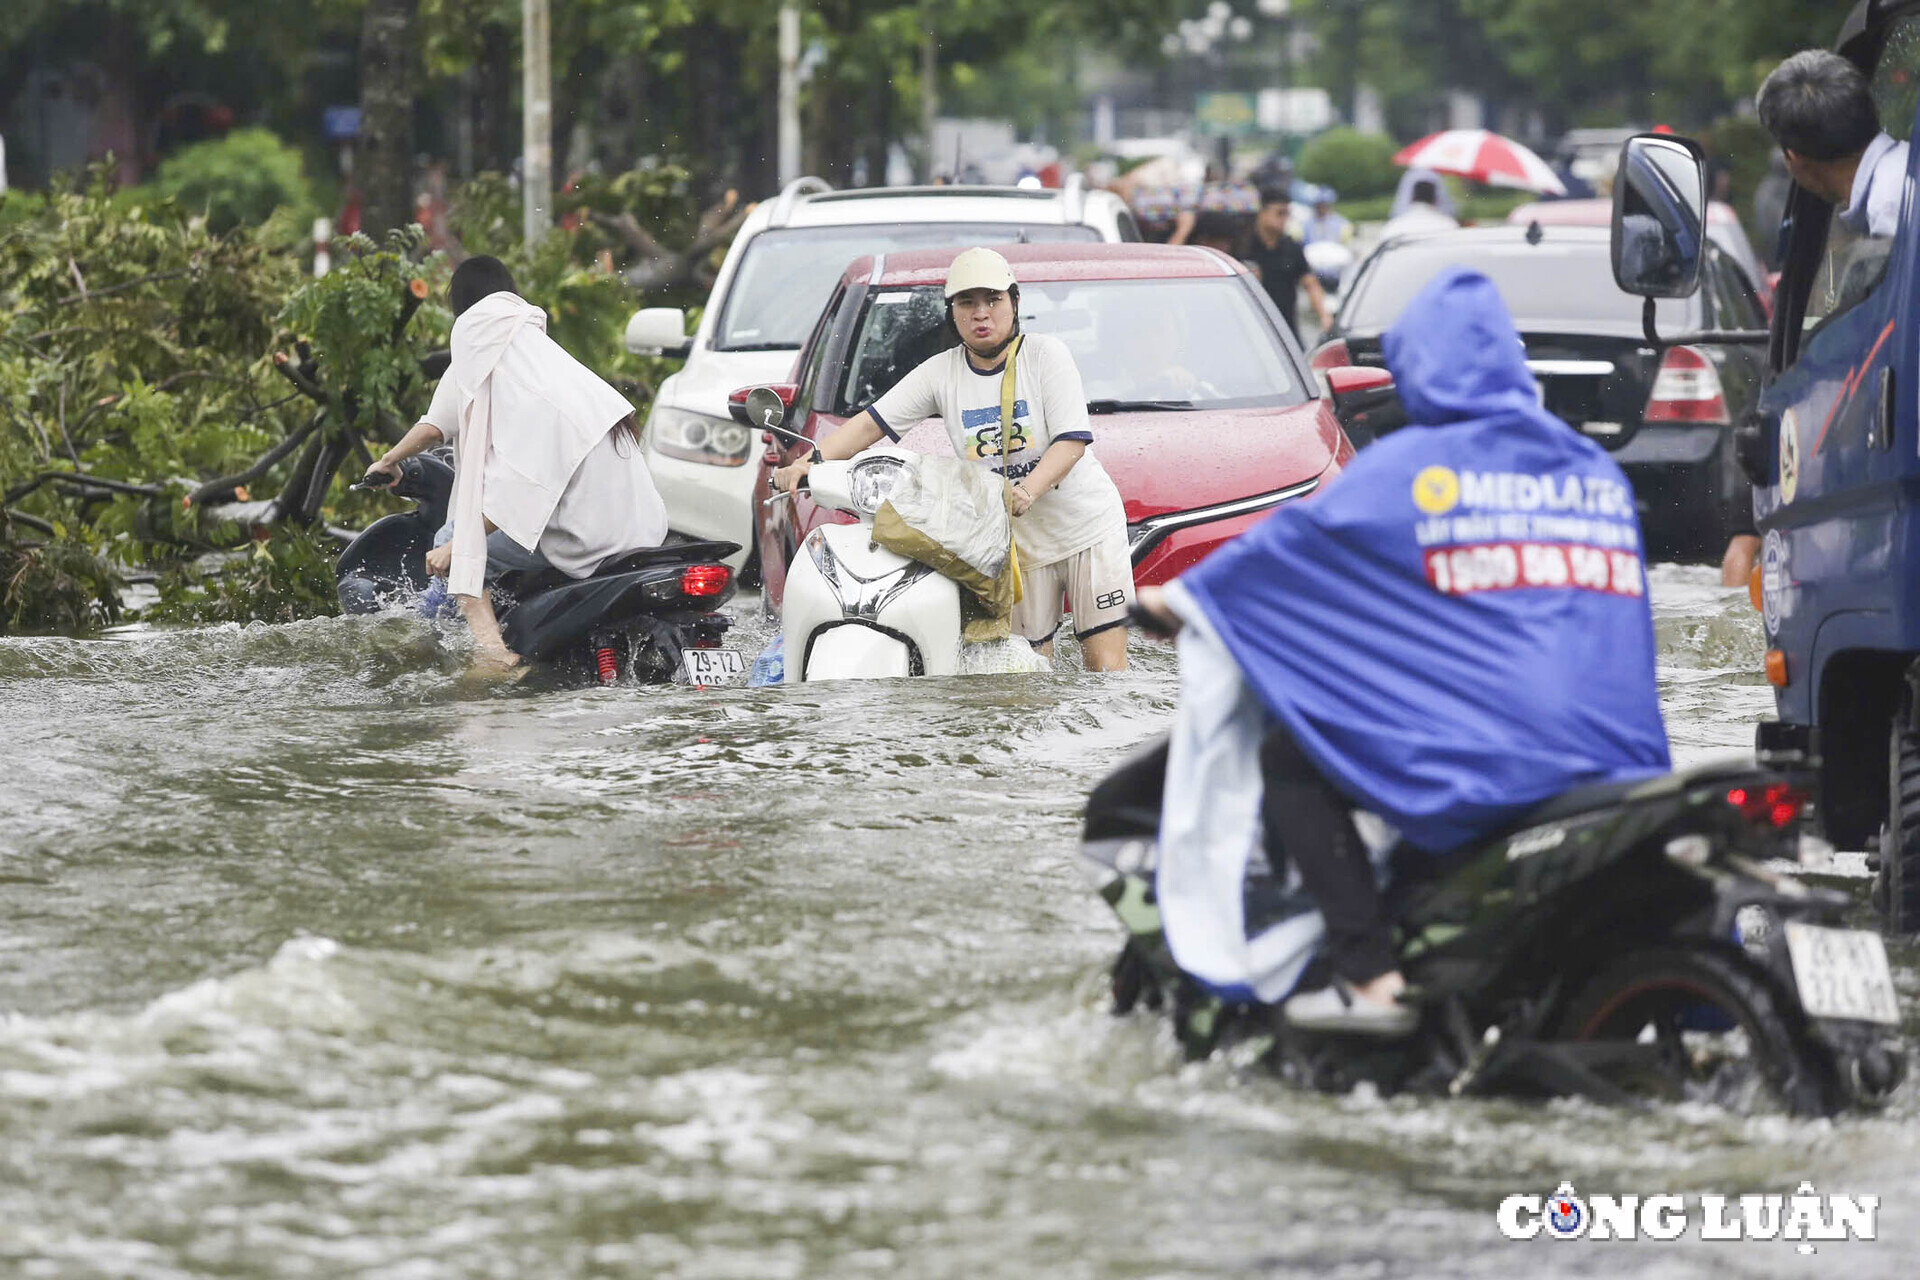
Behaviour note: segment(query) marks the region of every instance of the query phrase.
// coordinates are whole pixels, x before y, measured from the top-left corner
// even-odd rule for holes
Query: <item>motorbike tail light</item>
[[[710,564],[689,566],[682,573],[680,583],[682,594],[689,597],[701,598],[717,596],[724,592],[731,579],[732,572],[726,565]]]
[[[1717,371],[1707,356],[1696,347],[1676,346],[1668,349],[1657,374],[1643,414],[1643,423],[1673,423],[1727,425],[1730,420],[1721,382]]]
[[[1808,799],[1807,793],[1787,783],[1771,783],[1761,786],[1735,787],[1726,793],[1727,803],[1738,811],[1748,821],[1757,825],[1761,824],[1784,830],[1796,821]]]
[[[1316,348],[1309,358],[1309,369],[1320,385],[1323,396],[1330,394],[1327,377],[1327,370],[1351,365],[1352,361],[1348,344],[1344,339],[1334,339]]]

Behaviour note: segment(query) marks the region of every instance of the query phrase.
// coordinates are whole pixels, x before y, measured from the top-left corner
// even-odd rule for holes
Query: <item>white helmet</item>
[[[991,249],[976,247],[961,252],[951,263],[944,285],[944,296],[949,301],[958,294],[972,289],[987,289],[1004,292],[1014,287],[1016,283],[1012,269],[1004,257]]]

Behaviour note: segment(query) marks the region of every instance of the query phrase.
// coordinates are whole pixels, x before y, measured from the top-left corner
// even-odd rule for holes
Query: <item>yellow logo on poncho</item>
[[[1416,506],[1424,513],[1431,515],[1445,514],[1456,506],[1460,496],[1460,484],[1457,474],[1447,466],[1433,465],[1423,469],[1414,477],[1412,495]]]

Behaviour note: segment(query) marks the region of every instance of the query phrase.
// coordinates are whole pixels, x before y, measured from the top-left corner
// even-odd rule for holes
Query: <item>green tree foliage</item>
[[[279,619],[332,610],[328,543],[315,528],[286,528],[297,496],[317,495],[319,525],[361,525],[389,508],[385,499],[350,492],[364,440],[394,439],[424,411],[433,387],[420,361],[448,343],[447,257],[426,254],[419,228],[393,233],[380,245],[361,235],[335,241],[336,269],[317,281],[260,229],[213,232],[206,216],[148,188],[116,193],[106,167],[42,195],[15,193],[0,203],[0,630],[83,630],[118,618],[122,570],[147,565],[161,571],[162,619]],[[662,244],[710,241],[715,255],[726,246],[694,202],[684,171],[658,168],[584,182],[566,198],[564,223],[531,248],[517,243],[517,200],[503,177],[485,174],[457,192],[449,218],[466,251],[495,251],[511,265],[523,294],[546,309],[554,338],[642,402],[671,365],[622,350],[623,325],[640,298],[615,267],[625,248],[593,216],[625,218]],[[280,506],[262,519],[271,539],[209,570],[186,562],[206,549],[250,544],[243,504],[280,495]]]
[[[298,267],[245,234],[214,235],[202,219],[165,200],[133,201],[116,195],[104,170],[95,170],[81,185],[10,202],[10,218],[0,229],[0,494],[16,512],[107,537],[152,534],[147,501],[160,490],[184,491],[190,476],[216,470],[273,442],[292,416],[286,393],[261,360]]]
[[[152,543],[196,540],[200,533],[180,501],[200,478],[236,468],[277,439],[295,419],[291,398],[262,360],[298,266],[245,234],[214,235],[204,219],[153,193],[119,194],[103,169],[42,196],[12,195],[0,215],[0,534],[0,629],[82,631],[118,617],[119,565],[144,560]]]
[[[1656,118],[1697,128],[1749,95],[1780,58],[1805,47],[1829,47],[1849,6],[1804,4],[1803,0],[1677,0],[1673,4],[1597,6],[1586,0],[1304,0],[1300,6],[1326,51],[1313,70],[1343,103],[1356,81],[1365,80],[1384,96],[1397,127],[1408,133],[1424,125],[1418,111],[1440,90],[1460,88],[1530,104],[1547,114],[1549,128]]]
[[[6,522],[0,520],[0,635],[47,633],[84,634],[120,619],[119,591],[125,584],[106,559],[79,542],[56,536],[45,540],[28,535],[16,541],[6,537]]]
[[[190,145],[163,161],[152,185],[159,197],[173,200],[188,211],[205,213],[209,230],[215,233],[262,225],[278,210],[286,209],[296,221],[312,217],[316,207],[312,189],[306,178],[300,153],[263,128],[244,128],[218,139]]]
[[[433,286],[446,278],[446,264],[438,259],[424,266],[413,261],[424,239],[417,226],[390,233],[383,246],[360,234],[335,241],[342,261],[326,276],[306,282],[292,292],[278,318],[282,325],[316,353],[317,372],[313,380],[323,408],[337,428],[349,428],[377,439],[397,440],[425,408],[430,391],[420,371],[420,358],[444,344],[451,324],[451,313],[431,300],[445,292]]]
[[[613,176],[587,175],[557,202],[563,218],[540,243],[530,246],[521,240],[519,195],[501,174],[482,174],[459,186],[448,218],[466,253],[496,255],[509,267],[522,294],[548,311],[548,334],[586,365],[639,398],[649,397],[660,381],[678,367],[678,362],[629,354],[624,347],[625,323],[643,300],[617,272],[629,249],[595,225],[591,214],[627,215],[662,243],[682,245],[694,237],[699,215],[686,171],[670,165]],[[705,293],[692,290],[647,296],[645,305],[696,305]]]
[[[192,624],[268,622],[283,623],[310,617],[335,616],[340,612],[334,577],[335,547],[310,530],[280,528],[268,539],[254,543],[248,550],[229,553],[210,565],[198,561],[171,569],[158,580],[159,601],[144,615],[154,621]]]
[[[1323,132],[1308,143],[1299,156],[1298,173],[1307,181],[1334,187],[1342,199],[1364,199],[1391,194],[1395,190],[1402,171],[1391,159],[1398,149],[1392,140],[1345,127],[1338,127]]]

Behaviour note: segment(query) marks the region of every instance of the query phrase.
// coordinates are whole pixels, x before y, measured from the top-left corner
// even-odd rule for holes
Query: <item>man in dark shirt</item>
[[[1255,270],[1297,340],[1299,336],[1296,317],[1299,289],[1304,286],[1323,330],[1332,323],[1324,290],[1308,264],[1302,245],[1287,233],[1291,209],[1290,194],[1283,188],[1271,188],[1261,191],[1261,207],[1238,255]]]

